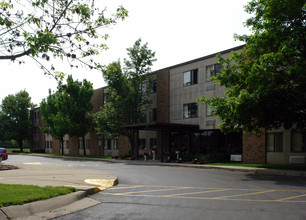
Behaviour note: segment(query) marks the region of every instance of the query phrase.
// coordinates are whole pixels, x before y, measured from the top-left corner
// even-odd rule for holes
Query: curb
[[[37,201],[29,203],[26,203],[22,205],[16,205],[5,207],[0,208],[0,219],[16,219],[21,218],[23,219],[31,216],[35,216],[41,213],[47,212],[51,213],[52,209],[53,210],[59,209],[84,199],[89,196],[109,188],[118,184],[118,178],[111,180],[94,179],[96,180],[91,182],[91,184],[98,183],[104,183],[107,185],[100,185],[99,187],[95,187],[84,190],[80,190],[66,195],[59,196],[44,200]],[[76,211],[78,210],[73,210]]]
[[[46,200],[42,200],[24,204],[22,205],[16,205],[12,206],[4,207],[0,209],[2,213],[2,215],[6,218],[2,218],[1,213],[0,214],[0,219],[13,219],[17,218],[26,217],[33,215],[36,213],[48,211],[62,207],[74,202],[82,199],[86,197],[87,195],[86,191],[79,191],[72,193],[52,198]]]

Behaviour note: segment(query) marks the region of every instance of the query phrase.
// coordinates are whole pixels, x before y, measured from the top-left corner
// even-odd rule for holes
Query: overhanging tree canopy
[[[252,31],[252,35],[236,36],[236,38],[246,42],[245,48],[240,52],[233,52],[233,55],[228,59],[224,59],[219,55],[219,61],[225,66],[222,72],[214,77],[214,81],[227,89],[224,97],[219,97],[209,98],[201,97],[198,101],[210,105],[213,114],[218,116],[221,121],[221,130],[225,132],[230,132],[240,130],[241,128],[245,131],[257,133],[263,128],[270,129],[283,127],[292,128],[305,129],[306,121],[306,38],[306,4],[304,0],[252,0],[245,8],[248,13],[253,14],[253,17],[247,20],[246,24]]]
[[[79,65],[71,63],[77,60],[82,64],[94,68],[93,61],[90,57],[98,54],[101,50],[106,49],[106,45],[101,41],[108,37],[103,28],[115,24],[120,19],[124,20],[128,13],[121,5],[112,16],[108,17],[105,15],[106,9],[97,7],[94,0],[27,0],[23,1],[15,0],[0,0],[0,60],[19,60],[19,63],[24,62],[18,58],[29,56],[39,63],[46,73],[51,74],[56,68],[54,64],[47,67],[44,60],[48,61],[53,57],[66,58],[72,67],[76,67]]]

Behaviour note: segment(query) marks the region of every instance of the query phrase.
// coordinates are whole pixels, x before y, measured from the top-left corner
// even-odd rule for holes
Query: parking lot
[[[126,197],[153,197],[162,198],[185,199],[210,200],[228,200],[237,201],[260,202],[279,202],[302,203],[306,203],[306,190],[284,190],[262,189],[249,189],[227,188],[216,188],[198,187],[194,187],[160,186],[138,185],[120,185],[103,192],[103,194],[108,195]]]

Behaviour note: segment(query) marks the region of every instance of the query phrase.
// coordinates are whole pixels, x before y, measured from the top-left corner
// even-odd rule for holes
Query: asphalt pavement
[[[79,191],[67,195],[16,206],[2,207],[0,210],[0,220],[5,219],[49,219],[64,215],[83,209],[99,204],[100,202],[90,198],[88,195],[110,188],[118,183],[118,179],[115,175],[99,171],[78,169],[59,166],[44,165],[37,163],[28,163],[24,164],[16,164],[20,169],[0,171],[0,183],[7,184],[19,184],[45,186],[74,186]],[[203,169],[224,169],[234,171],[242,171],[260,174],[294,176],[306,176],[306,171],[280,170],[260,168],[256,168],[229,166],[220,166],[204,165],[181,163],[162,163],[158,161],[143,161],[121,160],[110,159],[112,160],[89,158],[81,158],[77,157],[76,159],[103,161],[133,165],[152,166],[189,167]],[[8,160],[2,164],[10,164]],[[75,159],[70,157],[71,160]],[[58,158],[60,156],[54,156]]]
[[[95,200],[89,199],[88,195],[95,193],[113,186],[117,184],[117,177],[111,174],[98,171],[75,169],[67,167],[63,167],[47,165],[42,165],[38,163],[28,163],[26,164],[17,164],[18,169],[4,170],[0,171],[0,183],[5,184],[16,184],[46,186],[70,186],[74,187],[79,191],[67,195],[45,200],[30,203],[22,205],[3,207],[0,210],[0,220],[5,219],[48,219],[52,218],[86,208],[97,204]],[[9,164],[9,162],[5,162],[5,164]]]

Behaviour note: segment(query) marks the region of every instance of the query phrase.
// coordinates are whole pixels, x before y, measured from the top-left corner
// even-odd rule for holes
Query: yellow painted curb
[[[118,179],[109,179],[111,180],[103,179],[85,179],[84,181],[85,183],[98,186],[99,187],[94,188],[95,193],[100,191],[111,187],[117,184],[118,183]]]

